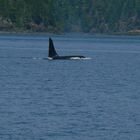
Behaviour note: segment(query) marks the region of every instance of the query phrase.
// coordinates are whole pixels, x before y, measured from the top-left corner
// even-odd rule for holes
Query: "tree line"
[[[77,32],[98,33],[106,33],[121,32],[125,32],[133,30],[140,30],[140,0],[0,0],[0,31],[4,30],[8,31],[13,30],[19,30],[24,31],[24,30],[44,32]]]

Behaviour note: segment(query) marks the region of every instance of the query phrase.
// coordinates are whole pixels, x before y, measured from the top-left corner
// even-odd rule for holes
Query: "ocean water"
[[[70,55],[75,54],[82,55],[92,58],[88,60],[57,60],[53,61],[47,60],[43,60],[43,58],[47,57],[48,49],[48,36],[20,35],[0,35],[0,140],[140,140],[140,37],[130,36],[80,36],[76,35],[52,36],[57,52],[61,55]]]

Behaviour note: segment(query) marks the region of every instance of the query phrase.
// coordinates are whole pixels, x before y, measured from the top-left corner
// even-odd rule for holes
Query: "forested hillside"
[[[0,0],[0,31],[23,31],[48,32],[79,32],[98,33],[102,33],[125,32],[133,30],[140,30],[140,0]]]

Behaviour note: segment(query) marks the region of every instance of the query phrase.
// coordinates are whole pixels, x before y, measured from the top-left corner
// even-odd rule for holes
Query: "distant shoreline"
[[[42,32],[28,31],[0,31],[0,35],[49,35],[47,36],[54,35],[67,35],[71,34],[76,35],[96,35],[94,36],[99,35],[103,36],[102,35],[104,36],[105,35],[109,36],[107,35],[111,36],[114,35],[118,36],[122,35],[121,36],[125,35],[123,36],[127,35],[125,36],[129,35],[127,36],[140,36],[140,30],[131,30],[133,31],[123,32],[119,32],[105,33],[91,33],[77,32],[67,32],[69,33],[61,32]]]

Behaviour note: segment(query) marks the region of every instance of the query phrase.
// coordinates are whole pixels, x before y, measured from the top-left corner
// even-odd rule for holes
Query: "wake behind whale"
[[[81,55],[77,55],[63,56],[58,55],[58,54],[55,49],[53,42],[54,41],[50,38],[49,37],[49,42],[48,53],[48,57],[43,57],[45,58],[39,57],[31,57],[31,59],[36,60],[87,60],[92,59],[90,57],[86,57]],[[23,59],[30,59],[30,57],[20,57]]]

